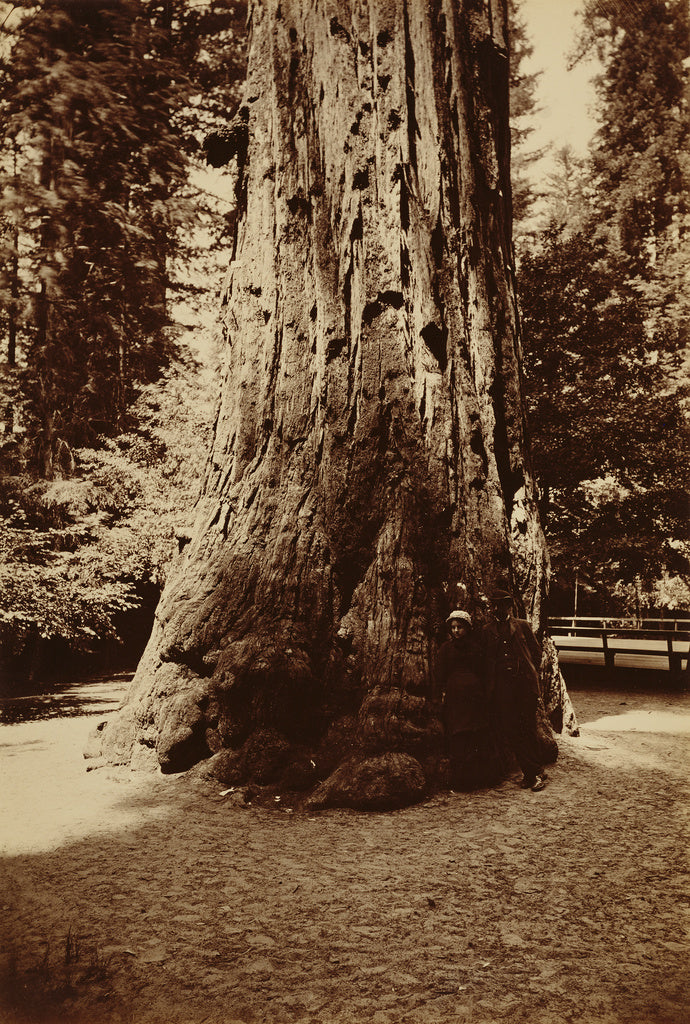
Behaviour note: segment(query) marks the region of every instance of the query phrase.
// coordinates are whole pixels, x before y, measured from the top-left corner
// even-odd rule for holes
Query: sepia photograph
[[[690,8],[687,0],[0,0],[0,1024],[690,1024]]]

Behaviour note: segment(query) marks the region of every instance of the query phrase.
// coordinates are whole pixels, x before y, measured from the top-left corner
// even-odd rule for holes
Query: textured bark
[[[557,649],[551,637],[544,636],[542,643],[542,649],[543,653],[541,671],[541,679],[542,693],[545,712],[551,726],[558,732],[564,732],[573,736],[579,736],[579,727],[575,711],[573,707],[559,666]]]
[[[316,764],[317,775],[375,757],[377,773],[394,763],[396,779],[410,778],[409,799],[419,796],[419,774],[389,752],[409,755],[429,783],[439,768],[441,729],[430,702],[433,652],[447,610],[460,601],[482,621],[492,585],[509,583],[536,625],[546,587],[547,559],[536,504],[520,379],[520,346],[513,285],[508,160],[508,66],[504,3],[431,0],[318,1],[272,0],[251,5],[248,79],[230,150],[239,164],[237,233],[224,296],[227,356],[215,434],[192,541],[185,547],[159,607],[156,624],[126,705],[104,736],[109,759],[177,770],[224,748],[239,750],[257,730],[276,730]],[[347,803],[343,771],[332,791]]]

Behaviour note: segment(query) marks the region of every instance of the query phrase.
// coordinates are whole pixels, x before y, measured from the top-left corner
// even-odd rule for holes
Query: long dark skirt
[[[507,767],[501,746],[494,732],[489,727],[469,731],[457,732],[448,737],[447,743],[450,762],[450,781],[453,788],[465,791],[483,788],[494,785],[504,777]]]

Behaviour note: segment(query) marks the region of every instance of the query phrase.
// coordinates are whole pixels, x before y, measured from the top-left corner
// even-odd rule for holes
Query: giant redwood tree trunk
[[[192,540],[182,553],[159,607],[155,629],[124,707],[105,730],[104,751],[110,760],[179,771],[214,752],[229,781],[283,779],[284,785],[322,783],[315,800],[370,806],[411,799],[438,777],[441,728],[431,699],[433,655],[447,610],[460,602],[483,622],[491,587],[510,584],[533,622],[539,621],[548,563],[537,511],[520,379],[520,347],[513,278],[508,153],[508,51],[504,0],[315,0],[257,0],[250,8],[249,68],[244,102],[228,139],[238,165],[238,229],[224,296],[227,355],[216,429]],[[545,753],[555,755],[553,740],[545,735]]]

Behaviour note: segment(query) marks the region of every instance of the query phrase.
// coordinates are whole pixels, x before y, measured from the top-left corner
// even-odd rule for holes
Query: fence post
[[[604,628],[601,632],[602,643],[603,647],[605,668],[612,671],[615,667],[615,652],[609,648],[606,631]]]
[[[676,683],[680,681],[682,673],[682,652],[673,650],[673,639],[671,635],[667,638],[669,670],[672,682]]]

